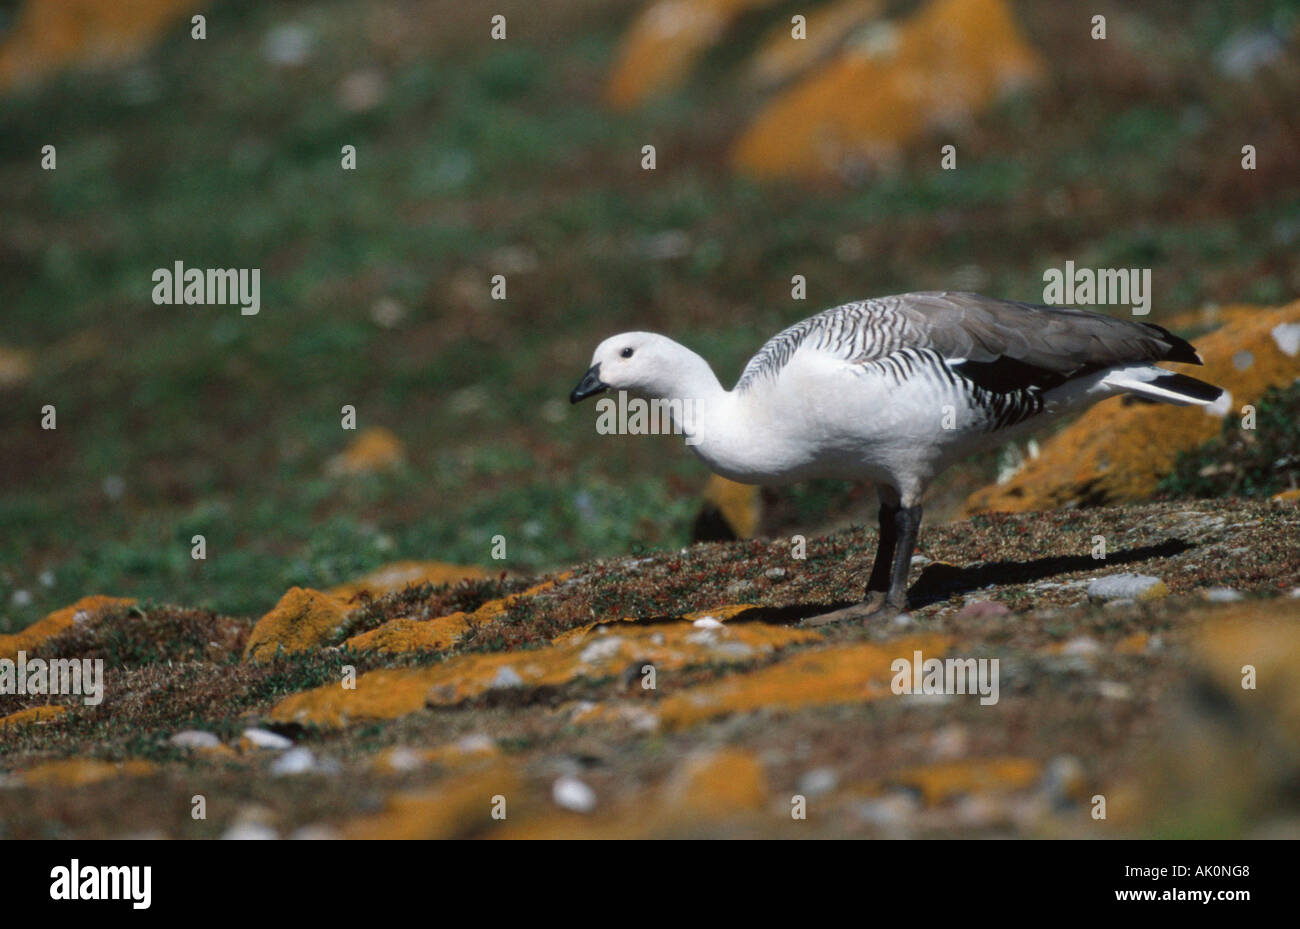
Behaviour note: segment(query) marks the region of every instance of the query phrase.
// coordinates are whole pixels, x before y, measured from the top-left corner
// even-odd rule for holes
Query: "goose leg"
[[[919,528],[921,511],[920,505],[904,509],[896,498],[890,499],[882,489],[879,516],[879,541],[863,602],[838,610],[812,617],[803,622],[808,626],[818,626],[847,621],[872,618],[890,618],[905,608],[907,575]]]
[[[906,609],[907,601],[907,584],[911,561],[917,542],[922,516],[922,506],[918,504],[910,507],[900,507],[897,511],[895,520],[897,536],[888,591],[884,604],[896,613]]]

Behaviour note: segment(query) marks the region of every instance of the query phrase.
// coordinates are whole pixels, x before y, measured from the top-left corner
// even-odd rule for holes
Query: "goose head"
[[[700,357],[668,337],[648,332],[628,332],[605,339],[598,346],[593,354],[590,368],[570,394],[570,402],[574,403],[607,390],[626,391],[654,398],[670,398],[689,388],[700,364],[707,366]]]

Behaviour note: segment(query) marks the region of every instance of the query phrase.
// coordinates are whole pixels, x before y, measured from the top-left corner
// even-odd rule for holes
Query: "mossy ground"
[[[212,837],[251,817],[285,834],[310,825],[342,835],[842,835],[908,834],[1035,835],[1261,834],[1296,821],[1284,784],[1295,773],[1294,675],[1273,679],[1300,610],[1300,508],[1230,499],[1050,513],[982,517],[927,531],[920,551],[935,562],[914,572],[912,622],[799,631],[798,618],[854,595],[870,558],[873,533],[854,529],[810,540],[806,560],[793,559],[787,543],[737,542],[576,565],[569,577],[510,606],[447,649],[405,654],[351,653],[326,647],[265,662],[240,660],[253,619],[162,605],[119,606],[45,644],[43,655],[104,657],[108,665],[105,703],[31,725],[0,730],[7,784],[0,788],[0,831],[7,837],[157,835]],[[1203,692],[1213,687],[1257,733],[1269,768],[1251,769],[1249,785],[1205,785],[1196,816],[1150,786],[1151,771],[1168,771],[1171,726],[1207,726]],[[277,710],[288,696],[321,687],[338,694],[344,665],[456,681],[457,691],[424,687],[393,717],[331,725],[296,722]],[[932,653],[1000,658],[1001,701],[985,708],[973,696],[914,701],[892,695],[869,655],[889,656],[913,641]],[[626,669],[601,664],[504,689],[482,689],[482,660],[522,668],[561,649],[570,663],[585,646],[625,632],[655,636],[663,648],[686,648],[687,662],[674,664],[647,649],[645,658],[663,663],[654,691],[639,686],[644,661],[625,653]],[[167,742],[178,729],[203,728],[234,748],[244,728],[261,725],[281,731],[328,763],[319,773],[277,777],[269,773],[275,751],[188,752]],[[1283,625],[1250,646],[1261,668],[1263,701],[1239,697],[1213,675],[1241,660],[1228,646],[1204,645],[1207,630],[1247,630],[1271,616]],[[1169,587],[1169,597],[1116,608],[1088,602],[1088,578],[1120,571],[1155,574]],[[738,753],[758,786],[739,784],[729,803],[706,801],[682,784],[699,765],[732,768]],[[722,638],[689,651],[678,615],[731,603],[754,605],[724,616]],[[454,589],[425,586],[375,600],[366,613],[438,612]],[[549,795],[555,779],[572,773],[596,791],[597,809],[587,816],[558,809]],[[771,650],[711,652],[748,624],[799,634]],[[61,759],[152,762],[156,769],[94,770],[95,783],[68,787],[83,771],[46,764]],[[490,819],[490,785],[507,783],[508,820]],[[1247,599],[1220,606],[1206,600],[1207,589],[1229,585]],[[1115,809],[1104,823],[1091,819],[1087,797],[1110,797]],[[811,797],[806,821],[789,817],[794,794]],[[196,793],[208,798],[208,819],[195,821],[188,811]],[[487,743],[490,752],[455,748],[467,735]],[[1106,562],[1091,558],[1098,534],[1109,540]],[[47,701],[4,699],[6,713]],[[389,749],[423,761],[393,766]],[[596,619],[610,620],[609,632],[581,631]],[[824,770],[834,773],[830,787],[810,787]],[[1194,781],[1197,764],[1171,768]],[[479,581],[459,585],[461,604]],[[856,662],[836,671],[841,653]],[[992,599],[1007,611],[974,605]]]

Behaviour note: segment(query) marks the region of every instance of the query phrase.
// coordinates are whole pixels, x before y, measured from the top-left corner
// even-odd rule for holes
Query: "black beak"
[[[579,383],[570,394],[570,402],[574,404],[588,397],[603,392],[610,387],[600,380],[600,366],[598,362],[590,368]]]

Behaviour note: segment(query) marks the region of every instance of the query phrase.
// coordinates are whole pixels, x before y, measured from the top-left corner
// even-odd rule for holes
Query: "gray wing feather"
[[[1076,371],[1132,362],[1167,360],[1201,363],[1191,344],[1158,326],[1072,308],[1054,307],[1000,300],[969,293],[921,292],[845,304],[825,311],[790,327],[772,338],[748,363],[736,388],[741,389],[764,377],[775,376],[799,348],[807,345],[854,363],[873,361],[903,348],[929,348],[946,358],[988,363],[1005,357],[1067,377]]]

